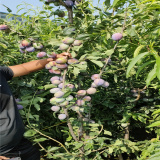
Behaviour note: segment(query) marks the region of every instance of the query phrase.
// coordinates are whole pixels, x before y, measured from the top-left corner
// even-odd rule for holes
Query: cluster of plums
[[[101,79],[99,74],[95,74],[91,76],[91,78],[93,81],[91,87],[86,90],[81,90],[77,91],[75,97],[72,95],[67,95],[67,97],[64,95],[67,93],[68,89],[72,89],[71,90],[75,88],[73,84],[64,84],[63,82],[63,78],[58,76],[53,76],[50,80],[51,82],[55,87],[50,90],[50,93],[54,94],[53,98],[50,99],[50,102],[53,106],[51,108],[52,111],[57,112],[62,108],[60,107],[65,107],[69,105],[71,105],[70,109],[71,108],[74,111],[78,111],[83,112],[82,108],[86,103],[91,101],[91,99],[90,95],[95,94],[97,90],[95,89],[100,86],[107,88],[109,85],[110,84],[102,79]],[[67,117],[66,114],[62,113],[64,114],[59,114],[58,117],[61,120],[65,119]],[[76,101],[73,106],[70,103],[70,101]]]
[[[34,52],[36,50],[41,50],[43,47],[43,45],[39,43],[33,43],[29,40],[23,40],[21,41],[19,46],[20,50],[21,53],[30,52]]]
[[[76,39],[69,37],[67,37],[63,39],[62,42],[62,43],[59,47],[60,50],[66,50],[71,46],[80,46],[82,44],[82,40],[74,40]]]
[[[62,73],[60,72],[68,67],[68,65],[72,64],[76,64],[80,62],[75,58],[72,58],[68,59],[63,57],[59,57],[61,58],[57,58],[55,61],[51,61],[45,65],[45,68],[49,70],[50,73],[59,74],[60,74]],[[52,56],[53,55],[55,54],[55,56],[57,55],[53,52]]]

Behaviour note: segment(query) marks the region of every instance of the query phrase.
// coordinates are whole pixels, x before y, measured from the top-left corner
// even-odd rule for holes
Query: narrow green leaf
[[[160,109],[159,109],[155,111],[151,114],[154,115],[158,113],[160,113]]]
[[[141,50],[145,45],[141,45],[137,47],[134,53],[134,57],[138,56],[138,55]]]
[[[101,61],[93,60],[89,60],[91,61],[100,67],[103,67],[103,63]]]
[[[119,0],[114,0],[113,3],[112,7],[115,7],[116,3],[117,4]]]
[[[153,67],[155,68],[150,71],[146,80],[146,82],[147,88],[149,86],[151,81],[156,77],[156,67]]]
[[[107,135],[112,136],[112,133],[110,131],[104,130],[104,134]]]
[[[112,55],[114,53],[114,49],[109,49],[111,50],[107,50],[104,54],[108,56]]]
[[[132,59],[132,60],[129,65],[127,69],[126,77],[128,78],[129,76],[129,74],[131,70],[134,66],[140,59],[150,53],[148,52],[144,52],[146,53],[143,53]]]
[[[160,125],[160,121],[158,121],[151,124],[152,125],[147,126],[148,128],[153,127],[159,126]]]
[[[136,75],[136,79],[138,77],[140,72],[147,66],[152,63],[156,61],[154,60],[150,61],[149,61],[145,63],[141,66],[139,67],[137,72]]]
[[[156,62],[157,66],[156,71],[157,77],[160,81],[160,57],[156,57]]]

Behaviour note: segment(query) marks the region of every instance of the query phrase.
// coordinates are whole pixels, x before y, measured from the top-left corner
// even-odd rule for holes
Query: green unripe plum
[[[68,61],[66,60],[68,59],[61,57],[57,59],[56,58],[56,63],[59,64],[64,64]]]
[[[72,44],[74,41],[74,39],[69,37],[66,38],[61,41],[65,44]]]
[[[74,111],[79,111],[79,107],[77,106],[73,106],[70,108]]]
[[[69,45],[63,43],[63,44],[60,45],[59,49],[62,50],[67,50],[69,47]]]
[[[77,100],[76,103],[78,106],[83,106],[85,103],[85,101],[83,100]]]
[[[59,114],[58,117],[58,119],[63,120],[67,117],[66,114]]]
[[[57,103],[61,103],[65,101],[65,98],[57,98],[55,97],[56,104]]]
[[[76,40],[73,42],[73,46],[80,46],[82,44],[82,40]]]
[[[82,96],[86,95],[86,90],[80,90],[77,92],[77,96]]]
[[[71,95],[70,95],[65,99],[68,101],[72,101],[74,97]]]
[[[56,102],[56,98],[54,97],[50,99],[50,103],[53,104],[57,103]]]
[[[64,107],[68,105],[70,103],[67,101],[65,101],[59,104],[61,107]]]
[[[33,47],[35,47],[37,49],[42,49],[43,47],[43,45],[39,43],[33,43]]]
[[[51,110],[56,112],[60,110],[60,107],[58,106],[53,106],[52,105]]]
[[[50,88],[50,93],[55,93],[61,90],[60,88],[52,88],[51,90]]]
[[[97,90],[94,88],[89,88],[87,91],[88,94],[95,94]]]
[[[60,98],[64,96],[62,95],[66,94],[60,90],[61,91],[57,91],[54,95],[56,98]]]

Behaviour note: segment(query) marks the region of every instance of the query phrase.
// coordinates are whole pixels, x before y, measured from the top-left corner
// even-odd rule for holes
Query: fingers
[[[0,160],[7,160],[11,158],[3,157],[5,156],[0,156]]]
[[[65,52],[62,53],[57,55],[57,58],[63,57],[68,58],[72,58],[71,53]]]

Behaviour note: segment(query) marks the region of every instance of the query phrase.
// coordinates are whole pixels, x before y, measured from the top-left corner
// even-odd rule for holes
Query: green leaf
[[[74,75],[77,76],[78,76],[79,72],[80,74],[80,69],[76,67],[74,67],[73,72]]]
[[[112,7],[115,7],[119,0],[114,0],[113,3]]]
[[[112,133],[110,131],[104,130],[104,134],[107,135],[112,136]]]
[[[154,115],[158,113],[160,113],[160,109],[159,109],[155,111],[151,114]]]
[[[0,42],[0,46],[4,48],[5,49],[7,49],[7,46],[4,44]]]
[[[39,138],[32,141],[36,142],[42,142],[47,140],[47,138]]]
[[[134,53],[134,57],[136,57],[139,53],[141,50],[145,45],[141,45],[137,47]]]
[[[29,129],[31,130],[26,131],[24,134],[25,137],[30,137],[34,136],[37,132],[33,130]]]
[[[114,74],[114,80],[116,84],[117,82],[117,76],[118,75]]]
[[[50,39],[48,43],[49,44],[56,46],[54,45],[59,46],[62,42],[57,39]]]
[[[47,85],[44,86],[45,90],[56,87],[55,85],[51,84]]]
[[[38,110],[36,111],[40,111],[40,105],[36,103],[35,105],[34,103],[34,107]]]
[[[85,40],[89,39],[90,34],[81,34],[77,36],[76,39],[79,40]]]
[[[107,50],[104,54],[108,56],[112,55],[114,53],[114,49],[109,49],[111,50]]]
[[[137,78],[139,74],[145,67],[154,62],[156,61],[154,60],[150,61],[149,61],[145,63],[141,66],[138,68],[138,70],[136,74],[136,78]]]
[[[146,80],[146,82],[147,88],[149,86],[151,81],[155,78],[156,78],[156,67],[153,67],[155,68],[150,71]],[[155,64],[155,66],[156,66],[156,65]]]
[[[160,81],[160,57],[156,57],[156,62],[157,66],[156,71],[157,77]]]
[[[146,53],[143,53],[132,59],[132,60],[129,65],[127,69],[126,77],[128,78],[129,76],[129,74],[131,70],[134,66],[140,59],[150,53],[148,52],[144,52]]]
[[[100,67],[103,67],[103,63],[101,61],[93,60],[89,60],[91,61]]]
[[[160,125],[160,121],[158,121],[151,124],[152,125],[147,126],[148,128],[152,127],[156,127]]]

